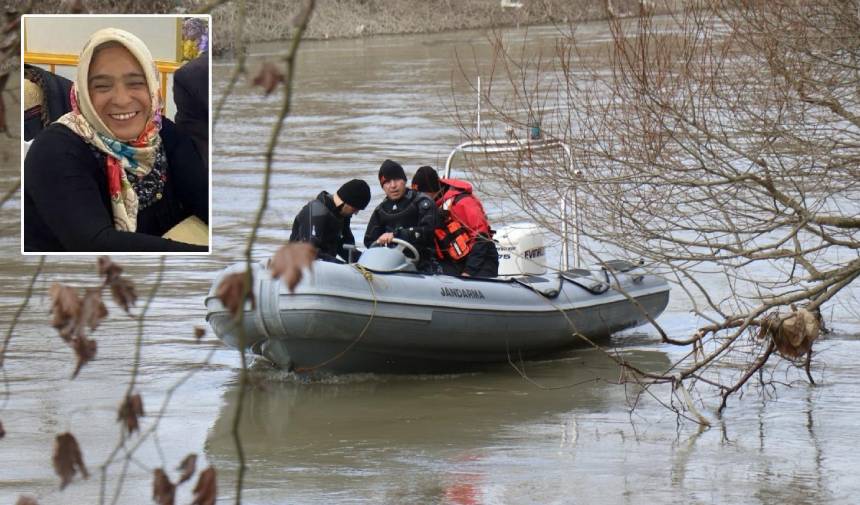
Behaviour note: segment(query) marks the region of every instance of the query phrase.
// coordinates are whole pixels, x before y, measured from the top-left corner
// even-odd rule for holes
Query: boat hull
[[[637,273],[619,273],[605,278],[624,290],[608,289],[601,293],[593,277],[530,277],[527,282],[482,280],[400,273],[372,273],[347,265],[318,262],[292,294],[280,280],[272,280],[261,264],[253,265],[255,307],[246,304],[240,327],[213,294],[222,276],[245,269],[241,263],[222,271],[207,299],[207,319],[217,335],[231,347],[246,347],[285,368],[302,371],[317,370],[344,372],[417,373],[463,370],[484,364],[545,356],[582,345],[658,317],[668,303],[669,287],[662,279]]]

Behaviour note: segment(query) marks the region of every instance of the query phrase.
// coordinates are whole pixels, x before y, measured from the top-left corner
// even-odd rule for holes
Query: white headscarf
[[[125,171],[142,178],[151,171],[161,146],[160,131],[162,110],[159,80],[154,61],[148,48],[138,37],[121,29],[106,28],[94,32],[82,49],[77,70],[76,81],[71,91],[72,111],[59,118],[58,122],[68,127],[85,141],[107,155],[107,164],[105,170],[116,229],[124,231],[137,231],[138,197],[125,175]],[[99,46],[108,42],[117,42],[127,49],[139,63],[144,73],[151,101],[151,106],[143,132],[134,141],[125,141],[117,138],[101,119],[93,106],[88,89],[89,70],[94,53]]]

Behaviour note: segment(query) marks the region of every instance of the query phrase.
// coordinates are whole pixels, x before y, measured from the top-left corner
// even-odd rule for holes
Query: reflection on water
[[[589,350],[572,353],[566,358],[552,361],[528,363],[525,368],[529,377],[554,389],[540,390],[524,380],[507,365],[483,373],[430,376],[382,376],[358,374],[318,378],[309,383],[291,374],[275,370],[256,372],[256,387],[249,389],[243,411],[247,415],[248,445],[262,450],[273,445],[289,444],[295,441],[314,446],[318,454],[339,450],[338,437],[361,441],[366,444],[408,446],[430,449],[439,445],[440,440],[463,448],[486,443],[486,428],[517,423],[582,406],[597,408],[608,401],[623,400],[623,394],[605,382],[617,380],[618,370],[612,361],[599,352]],[[212,435],[217,438],[228,432],[239,386],[234,384],[225,393],[222,415],[216,423]],[[651,351],[630,351],[628,358],[639,364],[659,364],[664,368],[670,363],[664,354]],[[321,431],[316,423],[322,423],[326,428]]]
[[[708,430],[676,422],[675,417],[647,396],[640,399],[637,413],[628,409],[637,390],[608,384],[619,376],[617,368],[605,357],[595,351],[578,351],[561,360],[528,364],[528,373],[543,389],[522,380],[511,368],[470,375],[397,377],[354,375],[306,384],[293,375],[258,367],[245,398],[241,435],[250,461],[246,484],[251,503],[278,503],[287,498],[297,503],[398,503],[491,504],[524,503],[747,503],[774,504],[851,503],[858,486],[841,465],[855,460],[852,431],[844,424],[860,413],[855,387],[844,404],[834,386],[789,389],[775,402],[763,402],[752,393],[732,405],[731,420]],[[224,393],[222,407],[206,441],[207,456],[220,468],[233,470],[237,462],[230,432],[239,388],[234,382]],[[662,370],[671,362],[668,355],[657,350],[621,348],[622,356],[647,370]],[[841,377],[852,359],[824,355]],[[552,389],[556,386],[574,383],[578,386]],[[852,369],[845,377],[859,378]]]
[[[533,438],[536,430],[544,431],[537,438],[567,452],[575,449],[577,412],[608,409],[625,403],[624,391],[607,383],[617,379],[619,370],[610,359],[597,351],[577,351],[560,360],[527,364],[528,376],[548,389],[541,389],[525,381],[508,366],[482,373],[445,376],[396,376],[350,375],[320,379],[310,383],[278,370],[255,370],[254,383],[244,397],[242,434],[243,446],[257,460],[247,478],[251,489],[285,483],[299,503],[329,503],[344,492],[369,502],[384,503],[484,503],[483,492],[489,480],[485,463],[492,469],[493,459],[522,450],[522,438]],[[238,384],[226,390],[221,410],[207,441],[207,455],[221,468],[235,466],[235,445],[230,435],[238,396]],[[669,363],[665,355],[656,351],[625,351],[624,357],[649,370],[665,368]]]

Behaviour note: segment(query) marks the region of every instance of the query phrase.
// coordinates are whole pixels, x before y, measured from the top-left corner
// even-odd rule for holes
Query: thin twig
[[[722,399],[717,413],[722,413],[726,406],[727,402],[729,396],[740,389],[753,375],[765,365],[776,348],[773,340],[769,340],[768,346],[763,354],[756,360],[752,366],[748,368],[738,381],[732,386],[725,389],[721,394]]]
[[[220,118],[221,113],[226,101],[233,91],[240,75],[244,75],[246,71],[245,66],[246,54],[246,50],[243,33],[244,24],[246,20],[246,0],[239,0],[239,10],[235,24],[236,26],[234,37],[233,49],[237,60],[225,91],[221,96],[215,110],[212,127],[214,130]],[[230,0],[225,0],[219,3],[224,3]]]
[[[0,200],[0,209],[17,193],[21,186],[21,181],[19,177],[15,182],[14,186],[9,189],[3,196]]]
[[[4,366],[5,355],[14,332],[21,315],[31,299],[36,281],[40,275],[45,262],[45,256],[41,256],[37,264],[24,295],[22,302],[18,307],[10,322],[7,332],[4,338],[3,345],[0,349],[0,369]]]
[[[308,0],[302,9],[289,49],[284,58],[286,66],[282,104],[271,133],[265,155],[265,164],[261,199],[246,247],[245,254],[246,271],[240,300],[246,300],[251,291],[253,279],[251,267],[252,261],[252,252],[263,217],[267,209],[273,165],[274,154],[284,122],[290,111],[294,77],[294,69],[297,53],[303,34],[306,29],[315,5],[314,0]],[[238,312],[239,343],[242,368],[236,410],[232,427],[232,434],[236,447],[239,461],[236,488],[236,505],[240,505],[246,467],[244,451],[241,443],[240,430],[245,393],[248,382],[248,372],[243,328],[244,310]]]
[[[165,268],[165,256],[161,255],[155,281],[140,314],[137,317],[137,335],[135,341],[134,354],[130,380],[123,398],[122,403],[128,402],[135,388],[140,366],[140,360],[145,324],[145,317],[161,285]],[[121,424],[119,440],[116,445],[100,468],[101,479],[100,486],[99,505],[104,503],[107,483],[107,472],[119,452],[125,445],[128,435],[125,426]],[[123,466],[118,477],[113,498],[111,504],[117,503],[123,486],[132,452],[128,452],[124,459]]]
[[[126,398],[133,394],[140,368],[140,360],[144,335],[145,321],[145,317],[149,310],[162,283],[166,262],[166,256],[162,255],[159,259],[158,267],[155,280],[146,301],[137,318],[137,334],[135,344],[133,362],[130,380],[126,392]]]
[[[25,290],[24,298],[18,307],[10,322],[7,332],[4,338],[3,344],[0,348],[0,369],[3,373],[4,392],[3,405],[4,409],[10,397],[9,385],[6,376],[6,370],[4,366],[5,356],[15,330],[22,314],[31,299],[36,281],[40,275],[45,262],[45,256],[41,256],[28,285],[26,292]]]
[[[144,334],[145,318],[158,291],[162,283],[166,260],[166,256],[162,255],[160,258],[159,265],[155,281],[147,299],[140,313],[137,318],[138,322],[138,330],[135,342],[133,362],[130,380],[124,397],[123,402],[129,402],[134,392],[140,368],[140,359]],[[127,452],[119,477],[112,503],[115,505],[118,501],[119,497],[129,464],[135,452],[132,450]],[[120,431],[124,432],[125,426],[121,426]]]

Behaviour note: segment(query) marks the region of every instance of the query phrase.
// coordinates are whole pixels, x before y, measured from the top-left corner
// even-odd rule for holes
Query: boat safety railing
[[[570,146],[558,139],[530,139],[486,140],[468,141],[460,144],[454,148],[448,156],[445,165],[444,177],[450,178],[453,158],[459,153],[483,153],[487,154],[529,152],[557,149],[563,149],[572,174],[574,173],[573,160]],[[580,268],[581,264],[580,249],[580,216],[578,210],[578,200],[575,186],[567,189],[563,194],[560,204],[561,215],[562,249],[561,258],[563,272],[571,269],[569,260],[571,245],[574,253],[573,268]],[[570,227],[571,219],[574,224],[572,233]]]

